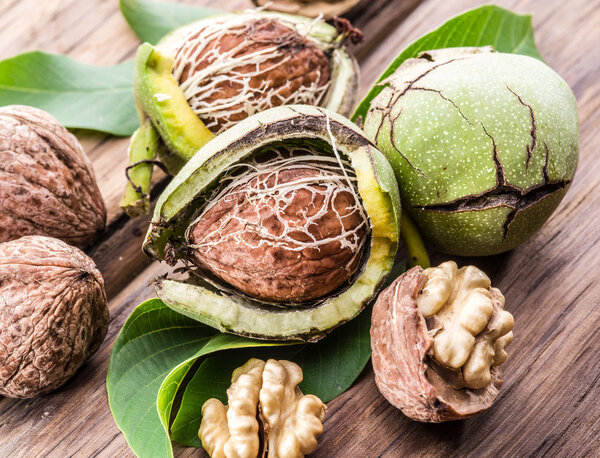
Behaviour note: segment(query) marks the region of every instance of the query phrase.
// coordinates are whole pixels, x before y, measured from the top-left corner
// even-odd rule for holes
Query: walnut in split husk
[[[159,278],[156,282],[158,296],[172,309],[224,331],[258,338],[288,340],[315,340],[357,315],[376,292],[391,268],[397,247],[399,218],[398,193],[392,170],[385,159],[349,120],[317,107],[295,105],[274,108],[247,118],[209,143],[185,165],[160,197],[143,248],[148,255],[172,264],[182,260],[187,278]]]
[[[282,105],[305,104],[320,106],[348,116],[354,105],[358,80],[358,67],[354,58],[345,51],[344,43],[348,38],[356,42],[363,36],[345,20],[339,20],[334,25],[304,17],[261,11],[247,11],[243,13],[214,16],[176,29],[155,46],[145,43],[138,50],[135,69],[135,94],[141,116],[141,133],[133,136],[129,154],[133,169],[132,178],[120,205],[131,215],[143,213],[147,207],[152,160],[158,159],[173,174],[216,134],[220,133],[253,114]],[[156,129],[157,135],[147,131]]]
[[[458,269],[454,262],[448,261],[435,268],[423,269],[417,266],[402,275],[380,295],[374,306],[372,318],[371,338],[373,365],[377,386],[386,399],[411,418],[419,421],[438,422],[468,417],[489,408],[497,397],[502,382],[500,365],[508,358],[504,348],[512,341],[513,316],[504,309],[504,297],[498,289],[491,287],[489,278],[473,265]]]
[[[266,362],[253,358],[233,372],[231,387],[227,390],[228,406],[223,405],[219,400],[213,398],[206,401],[202,409],[202,420],[199,433],[204,448],[211,457],[243,457],[252,458],[260,456],[298,458],[312,452],[317,446],[317,436],[324,432],[322,423],[327,406],[314,395],[303,395],[297,385],[302,381],[302,369],[290,361],[270,359]]]
[[[0,242],[10,241],[26,235],[45,235],[58,238],[70,244],[82,247],[94,241],[105,227],[106,210],[90,163],[77,139],[47,113],[39,109],[26,106],[11,105],[0,108]]]
[[[10,242],[0,243],[0,395],[18,398],[27,398],[52,391],[65,383],[100,346],[106,334],[108,325],[108,312],[103,280],[93,261],[80,250],[54,238],[39,236],[27,236]]]

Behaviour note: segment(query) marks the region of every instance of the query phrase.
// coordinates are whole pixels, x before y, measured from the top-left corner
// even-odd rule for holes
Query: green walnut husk
[[[355,29],[339,30],[325,22],[299,16],[262,11],[249,11],[242,13],[227,14],[207,18],[179,28],[167,35],[155,46],[145,43],[139,47],[136,60],[134,83],[136,101],[144,135],[136,131],[137,144],[129,149],[147,152],[140,160],[140,154],[130,154],[131,168],[143,160],[147,162],[134,168],[120,206],[132,217],[147,213],[152,166],[151,161],[165,162],[163,157],[153,153],[156,149],[166,151],[182,163],[188,160],[220,130],[213,125],[206,126],[207,119],[193,110],[174,73],[176,65],[176,55],[190,34],[207,27],[214,28],[211,39],[228,23],[237,24],[241,22],[262,19],[273,20],[295,31],[325,53],[328,58],[331,72],[328,86],[319,99],[319,105],[348,117],[354,105],[358,84],[358,67],[356,61],[343,47],[344,40],[353,33]],[[163,146],[156,147],[156,142],[145,145],[140,142],[144,139],[149,140],[155,136],[147,133],[149,129],[154,129]],[[164,164],[176,172],[181,165],[177,168]]]
[[[208,198],[222,175],[234,165],[251,160],[258,150],[283,145],[314,147],[333,157],[340,157],[348,161],[356,175],[356,188],[370,227],[370,235],[361,268],[346,288],[318,301],[297,307],[278,307],[252,299],[227,287],[191,279],[183,281],[165,278],[156,279],[157,295],[174,310],[225,332],[265,339],[290,340],[294,339],[315,340],[322,337],[333,328],[355,317],[375,294],[392,267],[398,244],[401,208],[397,185],[392,168],[385,158],[364,135],[358,127],[345,118],[318,107],[297,105],[279,107],[251,116],[211,141],[190,160],[168,186],[158,200],[143,248],[148,255],[162,261],[174,256],[186,259],[186,230]]]
[[[399,183],[404,208],[414,220],[423,236],[438,249],[451,254],[481,256],[505,252],[524,242],[542,226],[563,198],[574,176],[578,158],[579,139],[576,100],[566,82],[543,62],[523,55],[496,53],[490,47],[444,49],[424,53],[403,63],[393,75],[380,84],[387,86],[373,101],[364,124],[365,132],[388,158],[394,169]]]

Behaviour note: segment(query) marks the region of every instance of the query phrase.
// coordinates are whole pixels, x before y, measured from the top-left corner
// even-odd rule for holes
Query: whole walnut
[[[237,167],[250,171],[231,177],[231,182],[188,229],[188,236],[193,252],[193,262],[250,296],[266,301],[300,303],[317,299],[332,293],[351,280],[359,268],[368,236],[368,227],[354,194],[342,174],[326,168],[316,160],[315,155],[284,157],[296,151],[285,148],[279,148],[285,155],[270,161]]]
[[[578,161],[579,141],[577,102],[567,83],[542,61],[529,56],[496,52],[491,47],[438,49],[421,53],[417,58],[407,60],[381,84],[381,92],[374,98],[364,121],[365,134],[377,145],[390,161],[397,177],[404,208],[415,222],[421,234],[439,251],[464,256],[488,256],[513,249],[537,232],[563,199],[573,179]]]
[[[58,238],[70,244],[82,247],[94,241],[105,226],[106,210],[90,163],[77,139],[47,113],[37,108],[15,105],[0,107],[0,242],[10,241],[25,235],[45,235]]]
[[[173,72],[191,107],[198,116],[213,132],[218,133],[252,114],[275,106],[302,103],[318,105],[325,94],[330,78],[330,59],[315,43],[275,18],[247,18],[242,15],[214,20],[192,31],[176,54]]]
[[[81,251],[57,239],[43,236],[25,236],[20,239],[0,244],[0,395],[16,398],[27,398],[52,391],[65,383],[100,346],[106,334],[108,325],[108,311],[103,279],[92,260]]]

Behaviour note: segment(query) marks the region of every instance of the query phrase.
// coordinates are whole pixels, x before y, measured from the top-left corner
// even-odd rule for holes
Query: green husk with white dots
[[[454,48],[423,53],[418,58],[408,60],[389,78],[381,83],[387,87],[373,101],[364,126],[365,132],[388,158],[396,173],[404,207],[416,222],[423,236],[442,252],[463,255],[490,255],[510,250],[526,240],[538,230],[558,205],[572,182],[578,159],[579,140],[576,101],[566,82],[543,62],[526,56],[493,52],[492,48]]]

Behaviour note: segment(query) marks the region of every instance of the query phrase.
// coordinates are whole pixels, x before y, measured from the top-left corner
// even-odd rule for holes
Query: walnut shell
[[[43,236],[27,236],[16,240],[0,244],[0,395],[17,398],[27,398],[52,391],[66,382],[77,370],[100,346],[106,334],[108,325],[108,311],[103,279],[92,260],[81,251],[57,239]]]
[[[284,169],[277,172],[265,172],[230,191],[191,227],[189,238],[191,243],[203,248],[192,251],[194,262],[248,295],[266,301],[301,303],[327,296],[349,281],[359,268],[362,257],[361,247],[368,234],[368,229],[357,208],[357,203],[349,188],[339,187],[333,196],[327,193],[326,187],[318,183],[324,178],[321,171],[304,165],[300,168]]]
[[[491,367],[491,380],[487,386],[479,389],[455,388],[451,373],[438,365],[430,358],[434,330],[429,331],[425,320],[417,305],[416,298],[428,279],[421,267],[416,266],[402,275],[380,294],[373,308],[371,334],[372,359],[377,387],[384,397],[406,415],[414,420],[426,422],[438,422],[459,419],[474,415],[489,408],[497,397],[502,383],[500,366]]]
[[[174,74],[190,105],[198,117],[215,133],[219,133],[248,116],[275,106],[303,103],[318,105],[327,90],[330,77],[330,60],[317,45],[296,31],[273,18],[247,18],[243,16],[237,16],[232,19],[228,17],[218,18],[191,32],[175,56]]]
[[[0,108],[0,216],[0,242],[10,241],[25,235],[44,235],[58,238],[70,244],[82,247],[94,241],[106,225],[106,209],[89,161],[77,139],[46,112],[32,107],[13,105]]]

